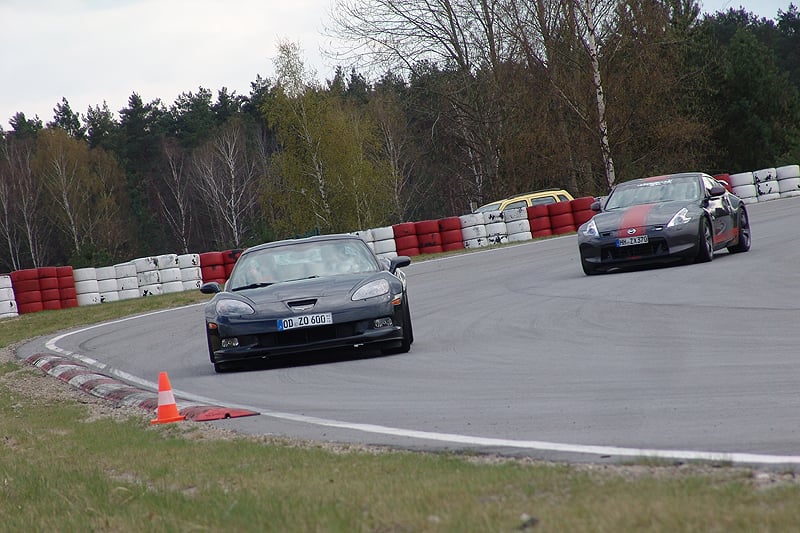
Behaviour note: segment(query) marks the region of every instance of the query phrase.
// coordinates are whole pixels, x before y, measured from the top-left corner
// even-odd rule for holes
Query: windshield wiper
[[[272,282],[261,282],[259,283],[254,283],[249,285],[237,287],[230,290],[233,292],[243,290],[245,290],[265,287],[269,286],[273,284]]]

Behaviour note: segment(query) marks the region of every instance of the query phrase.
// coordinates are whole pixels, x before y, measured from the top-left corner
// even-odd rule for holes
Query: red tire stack
[[[570,201],[569,202],[559,202],[547,205],[548,213],[550,219],[553,235],[557,235],[569,233],[577,231]]]
[[[443,250],[441,236],[439,229],[438,220],[427,220],[414,223],[419,245],[419,249],[421,254],[441,253]]]
[[[78,306],[77,297],[74,280],[72,266],[62,266],[57,268],[57,274],[59,294],[62,309],[72,308]]]
[[[224,268],[226,281],[229,278],[235,264],[242,251],[241,249],[232,249],[223,252]]]
[[[38,267],[39,280],[39,284],[43,309],[48,310],[61,310],[61,298],[58,283],[57,267]]]
[[[572,210],[575,226],[578,227],[587,222],[597,213],[591,209],[591,205],[595,202],[595,198],[590,196],[591,197],[583,197],[575,199],[570,202]]]
[[[441,238],[442,251],[448,251],[464,249],[464,244],[461,227],[461,222],[458,216],[454,217],[450,217],[438,220],[437,222]]]
[[[419,241],[417,236],[415,223],[411,222],[403,223],[392,225],[396,246],[398,256],[416,256],[420,255]]]
[[[528,206],[527,211],[530,226],[530,230],[533,238],[549,236],[553,234],[552,229],[551,222],[547,205]]]
[[[223,252],[207,252],[199,254],[200,258],[200,263],[202,278],[203,282],[217,282],[221,284],[226,281],[225,266],[225,258]]]
[[[44,308],[42,301],[42,296],[39,283],[39,273],[37,268],[29,269],[18,270],[10,273],[12,284],[19,314],[23,314],[42,311]]]

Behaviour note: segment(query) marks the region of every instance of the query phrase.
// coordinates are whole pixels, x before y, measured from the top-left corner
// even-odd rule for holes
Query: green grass
[[[265,531],[358,532],[665,531],[790,531],[800,524],[800,488],[791,474],[774,475],[765,483],[750,469],[642,462],[622,467],[550,464],[532,461],[490,460],[479,455],[430,454],[297,443],[270,437],[212,438],[200,422],[150,426],[147,416],[88,418],[88,408],[77,401],[25,397],[14,389],[15,379],[53,379],[32,368],[8,362],[0,365],[0,531]],[[197,293],[184,293],[62,311],[38,313],[0,322],[0,345],[6,346],[37,335],[155,309],[183,305],[208,299]]]

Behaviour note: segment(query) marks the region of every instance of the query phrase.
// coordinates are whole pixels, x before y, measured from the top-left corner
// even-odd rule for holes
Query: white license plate
[[[617,247],[629,246],[648,243],[648,235],[640,235],[642,236],[637,236],[621,238],[617,239],[616,244]]]
[[[333,324],[331,313],[319,313],[315,314],[303,315],[280,319],[277,322],[277,327],[279,331],[284,331],[292,329]]]

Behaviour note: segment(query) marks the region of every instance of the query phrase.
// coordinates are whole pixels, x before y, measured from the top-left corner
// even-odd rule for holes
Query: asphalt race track
[[[208,358],[200,305],[81,330],[59,338],[50,345],[106,365],[105,371],[156,388],[158,372],[167,371],[177,399],[202,399],[258,411],[261,415],[212,423],[244,432],[430,450],[462,450],[573,461],[617,461],[644,454],[678,460],[703,459],[800,467],[800,200],[790,198],[749,206],[753,238],[752,251],[734,256],[719,251],[711,263],[634,271],[587,277],[581,272],[575,235],[411,264],[407,269],[416,343],[409,354],[384,357],[360,351],[254,366],[238,373],[215,374]],[[19,349],[19,357],[48,350],[42,338]]]

